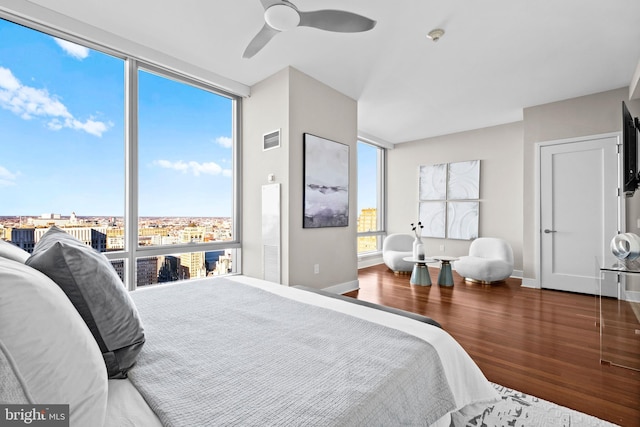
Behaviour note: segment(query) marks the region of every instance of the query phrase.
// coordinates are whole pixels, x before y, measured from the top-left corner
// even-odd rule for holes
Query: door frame
[[[622,155],[621,151],[622,145],[622,131],[614,132],[555,140],[545,141],[535,143],[535,150],[534,169],[535,173],[534,182],[535,199],[534,218],[535,235],[534,244],[534,269],[536,277],[531,287],[542,289],[541,284],[542,268],[541,261],[542,253],[541,240],[542,236],[541,219],[541,177],[541,152],[543,147],[563,144],[585,142],[597,139],[609,138],[613,137],[617,139],[618,153],[618,207],[617,223],[618,232],[626,233],[626,198],[622,192]],[[597,267],[594,261],[594,270]]]

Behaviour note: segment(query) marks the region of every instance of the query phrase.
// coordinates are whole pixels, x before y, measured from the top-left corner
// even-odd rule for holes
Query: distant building
[[[357,223],[357,232],[378,231],[377,212],[376,208],[366,208],[361,210]],[[363,236],[357,238],[357,247],[358,253],[377,251],[378,249],[378,236]]]
[[[207,232],[206,227],[194,226],[189,226],[180,231],[180,242],[183,243],[204,242],[205,235]]]
[[[59,227],[64,231],[74,237],[78,240],[100,252],[105,252],[107,248],[107,227]],[[35,243],[37,243],[41,238],[50,228],[35,228]]]
[[[64,218],[59,214],[47,213],[42,215],[38,218],[29,218],[27,221],[29,225],[33,225],[35,227],[50,227],[55,225],[60,227],[65,226],[69,224],[71,218]],[[75,220],[75,213],[73,213],[73,217]]]
[[[187,279],[202,278],[207,276],[207,273],[205,259],[205,252],[193,252],[191,253],[186,253],[180,254],[180,269],[179,271],[181,280]]]
[[[138,258],[136,264],[136,286],[144,286],[158,283],[158,257],[149,257],[147,258]],[[124,260],[112,260],[111,263],[124,284]]]
[[[137,267],[137,283],[136,281],[137,286],[142,286],[156,284],[158,283],[158,257],[147,257],[145,258],[138,258],[136,263]]]
[[[14,228],[10,229],[8,233],[5,234],[9,236],[8,242],[9,241],[27,252],[32,253],[36,242],[35,239],[35,228],[24,228]]]
[[[213,275],[215,276],[220,275],[224,275],[228,274],[232,272],[232,252],[228,250],[218,257],[218,261],[217,261],[215,269],[210,272],[209,275]]]
[[[159,267],[157,277],[158,275],[158,283],[172,282],[178,280],[179,280],[179,261],[177,257],[173,256],[160,256],[159,259]]]

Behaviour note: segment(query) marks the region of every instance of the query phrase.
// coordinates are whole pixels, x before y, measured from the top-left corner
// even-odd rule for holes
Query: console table
[[[600,332],[600,359],[601,363],[614,365],[636,370],[640,370],[640,261],[620,261],[614,258],[607,258],[603,260],[598,258],[599,272],[599,284],[598,288],[599,296]]]

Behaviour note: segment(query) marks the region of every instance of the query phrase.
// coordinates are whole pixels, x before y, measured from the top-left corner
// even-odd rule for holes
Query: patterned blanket
[[[330,425],[351,426],[429,425],[455,409],[455,401],[437,353],[429,343],[403,332],[331,310],[292,300],[234,281],[219,278],[211,281],[185,282],[132,293],[145,328],[146,342],[129,377],[165,426],[224,425],[260,426]]]

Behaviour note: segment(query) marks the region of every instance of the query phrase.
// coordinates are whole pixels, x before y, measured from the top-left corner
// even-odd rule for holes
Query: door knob
[[[557,230],[552,230],[546,229],[545,228],[544,233],[548,234],[551,233],[555,233],[556,231]]]

